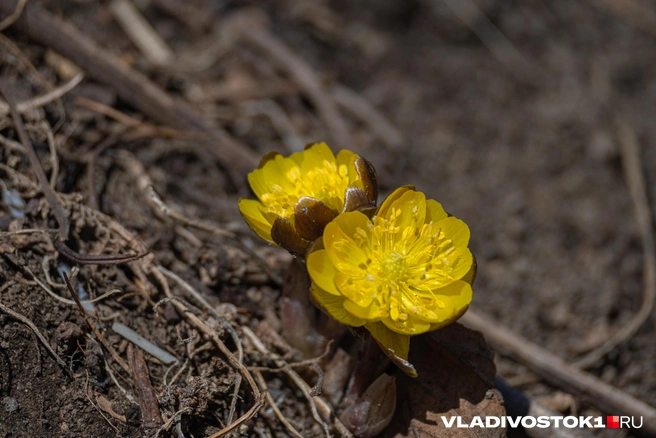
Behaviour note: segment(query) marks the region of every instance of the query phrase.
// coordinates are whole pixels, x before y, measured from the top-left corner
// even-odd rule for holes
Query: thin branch
[[[22,13],[27,2],[27,0],[19,0],[15,6],[15,10],[0,23],[0,32],[3,31],[14,23],[15,23]]]
[[[141,52],[147,60],[153,64],[162,66],[168,64],[174,58],[174,54],[163,39],[143,16],[130,0],[113,0],[110,4],[110,9],[121,27],[133,43]]]
[[[32,276],[33,280],[49,295],[56,300],[62,303],[69,305],[76,305],[76,301],[64,298],[60,296],[53,291],[45,284],[26,266],[24,266],[23,269]],[[102,300],[116,293],[120,293],[122,291],[118,289],[113,289],[108,292],[91,300],[79,301],[83,304],[91,304]]]
[[[60,241],[65,241],[68,237],[70,226],[68,216],[61,203],[56,193],[50,185],[29,137],[26,132],[25,127],[14,102],[10,95],[8,94],[4,83],[0,82],[0,92],[7,102],[17,132],[20,140],[27,154],[33,171],[51,207],[59,225],[59,237]]]
[[[635,131],[620,115],[616,113],[614,122],[621,147],[623,170],[634,207],[634,212],[641,237],[644,255],[643,267],[643,276],[644,286],[642,302],[640,309],[627,323],[616,332],[602,345],[575,362],[576,365],[582,368],[586,368],[592,365],[605,355],[630,338],[639,330],[652,314],[656,300],[656,249],[653,231],[653,220],[646,189],[645,177],[642,170],[639,146]]]
[[[64,371],[68,376],[68,371],[66,362],[59,357],[50,346],[48,340],[41,333],[33,322],[21,314],[16,312],[4,305],[0,303],[0,310],[8,315],[13,318],[27,325],[34,333],[40,341],[51,356],[55,359],[58,364]]]
[[[160,283],[166,296],[177,310],[182,314],[189,324],[205,335],[209,337],[213,342],[226,357],[232,366],[238,370],[239,372],[235,386],[239,386],[242,376],[246,379],[257,400],[256,404],[264,400],[263,396],[252,376],[250,372],[233,354],[226,346],[215,331],[209,327],[199,318],[188,309],[185,304],[178,300],[172,292],[164,275],[160,270],[153,267],[150,271],[152,275],[156,277]],[[235,422],[239,422],[243,416]]]
[[[289,75],[304,91],[314,106],[336,144],[341,148],[352,149],[351,135],[345,122],[338,110],[333,100],[323,86],[316,72],[306,61],[291,50],[282,40],[267,29],[264,25],[257,22],[258,20],[247,17],[236,16],[234,24],[241,38],[266,54],[269,58]]]
[[[181,286],[197,301],[203,305],[223,326],[230,335],[237,348],[238,355],[237,359],[239,363],[243,363],[243,349],[241,341],[232,324],[224,317],[219,314],[204,298],[204,297],[189,284],[180,277],[174,273],[161,266],[155,267],[160,270],[163,274],[177,282]],[[235,383],[235,386],[228,416],[228,423],[230,424],[233,418],[241,382],[240,375]]]
[[[266,392],[263,392],[258,395],[255,403],[249,411],[248,411],[234,422],[218,432],[210,436],[209,438],[219,438],[224,436],[228,434],[242,424],[247,421],[254,417],[261,408],[265,406],[265,402]]]
[[[56,248],[62,255],[75,262],[81,264],[111,265],[124,264],[137,260],[149,254],[148,251],[135,254],[101,255],[82,255],[72,250],[64,244],[56,240],[52,240]]]
[[[256,380],[260,386],[262,391],[266,393],[266,400],[278,419],[289,432],[290,434],[299,438],[304,438],[293,426],[280,410],[277,405],[273,397],[268,390],[268,385],[267,387],[266,381],[260,371],[255,371],[255,376]]]
[[[102,335],[99,331],[96,325],[89,316],[86,310],[82,304],[67,275],[63,272],[64,279],[71,295],[74,299],[88,326],[94,333],[99,342],[101,343],[110,354],[116,363],[127,373],[131,376],[131,370],[127,363],[121,358],[115,350]]]
[[[157,394],[151,383],[147,367],[142,350],[130,344],[128,347],[128,356],[130,365],[142,411],[144,426],[147,428],[159,428],[163,423],[157,399]]]
[[[446,4],[452,11],[481,41],[490,51],[495,58],[510,72],[518,79],[529,84],[542,84],[546,78],[545,73],[532,61],[521,53],[499,29],[480,9],[473,0],[433,0],[434,4]]]
[[[386,116],[381,113],[378,109],[363,97],[354,91],[342,85],[335,85],[331,90],[331,95],[335,102],[354,117],[364,122],[379,139],[388,146],[389,150],[399,150],[407,145],[403,135]]]
[[[22,114],[37,108],[42,107],[60,98],[69,92],[83,80],[84,76],[83,74],[78,74],[68,82],[57,88],[43,95],[21,102],[16,103],[16,110]],[[10,105],[6,102],[0,101],[0,116],[5,116],[10,114]]]
[[[254,332],[247,327],[242,327],[243,332],[256,349],[261,353],[271,358],[277,367],[281,368],[284,374],[292,380],[297,387],[303,394],[308,402],[309,407],[313,417],[317,423],[321,426],[326,436],[331,438],[331,434],[328,425],[321,418],[317,409],[317,405],[315,399],[320,400],[312,395],[312,389],[283,359],[274,353],[270,352]]]

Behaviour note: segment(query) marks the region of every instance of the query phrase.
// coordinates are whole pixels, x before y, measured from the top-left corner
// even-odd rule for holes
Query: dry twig
[[[48,341],[41,333],[33,322],[24,316],[14,311],[1,303],[0,304],[0,310],[12,318],[17,320],[25,324],[32,330],[39,340],[50,354],[51,354],[58,364],[66,373],[68,376],[67,364],[54,352],[50,346]],[[14,282],[7,282],[0,291],[0,292],[13,283]]]
[[[238,390],[241,380],[241,375],[245,378],[252,390],[256,399],[256,404],[263,403],[264,398],[248,369],[242,364],[224,344],[216,332],[209,327],[203,321],[190,311],[187,308],[185,304],[175,298],[168,284],[166,278],[160,270],[153,267],[150,271],[158,280],[164,289],[165,295],[177,309],[185,318],[191,326],[210,338],[213,342],[226,357],[232,366],[239,371],[235,384]],[[234,412],[234,403],[236,403],[237,395],[236,392],[231,407],[231,412]],[[245,421],[243,416],[234,422]],[[227,425],[229,429],[235,423]]]
[[[584,368],[591,366],[601,358],[620,344],[631,338],[649,318],[652,314],[656,300],[656,249],[653,228],[653,220],[646,189],[645,179],[642,171],[639,146],[635,132],[620,114],[616,114],[614,122],[621,147],[623,170],[634,207],[634,212],[641,237],[644,255],[643,272],[644,289],[641,307],[631,320],[618,330],[601,346],[575,362],[577,366]]]
[[[75,101],[78,105],[103,115],[123,124],[127,127],[135,129],[139,135],[156,137],[188,139],[194,139],[199,140],[207,137],[198,133],[184,131],[171,128],[164,126],[158,126],[147,123],[130,116],[114,108],[96,101],[80,96],[76,96]]]
[[[174,58],[174,54],[162,38],[141,14],[130,0],[115,0],[110,3],[110,8],[115,18],[133,43],[141,52],[148,61],[155,65],[163,66],[169,63]]]
[[[545,79],[544,72],[520,52],[511,42],[479,8],[473,0],[444,0],[444,2],[453,12],[481,41],[490,51],[494,57],[518,79],[529,84],[543,83]]]
[[[67,299],[58,295],[44,284],[31,270],[28,266],[22,266],[23,270],[27,272],[40,287],[49,295],[56,300],[62,303],[69,305],[76,305],[76,301]],[[121,291],[117,289],[112,289],[112,290],[93,299],[89,300],[79,301],[83,304],[92,304],[96,302],[100,301],[116,293],[120,293]]]
[[[369,102],[363,97],[354,91],[342,85],[335,85],[331,90],[331,96],[342,108],[353,116],[366,124],[378,138],[388,146],[390,150],[398,150],[404,146],[405,140],[400,131],[379,111]]]
[[[124,264],[137,260],[147,255],[149,252],[143,252],[135,254],[101,255],[83,255],[73,251],[64,244],[56,240],[52,240],[56,248],[62,255],[75,262],[81,264],[109,265]]]
[[[151,180],[142,163],[130,153],[126,151],[121,151],[119,155],[120,162],[131,174],[136,181],[137,188],[143,192],[147,202],[159,217],[170,218],[192,227],[207,231],[217,236],[231,239],[240,249],[252,257],[275,284],[282,285],[282,279],[273,271],[262,257],[251,249],[245,246],[241,240],[232,232],[225,230],[210,222],[196,219],[191,219],[165,204],[154,190]]]
[[[16,22],[16,20],[20,17],[27,2],[27,0],[19,0],[16,4],[13,12],[8,16],[0,22],[0,32],[4,30]]]
[[[89,316],[86,310],[82,304],[68,277],[63,273],[65,281],[71,295],[74,299],[88,326],[94,333],[97,339],[110,354],[114,360],[126,373],[131,374],[131,370],[127,363],[122,359],[111,345],[98,330],[97,326]]]
[[[652,9],[647,4],[634,0],[592,0],[589,4],[605,12],[609,12],[620,17],[620,19],[633,26],[649,34],[653,37],[656,37],[656,15]]]
[[[251,17],[235,16],[232,24],[240,37],[266,54],[298,84],[305,92],[316,108],[319,115],[328,129],[330,135],[340,148],[353,149],[350,135],[346,124],[339,112],[333,100],[324,88],[316,73],[306,61],[294,53],[283,41],[266,29],[263,24],[257,23],[257,19],[251,19]]]
[[[111,422],[104,414],[102,409],[94,403],[89,393],[89,389],[88,385],[89,381],[89,374],[88,369],[85,369],[86,378],[85,383],[84,392],[86,397],[89,402],[98,412],[105,420],[115,431],[119,435],[119,429],[111,423]]]
[[[128,347],[128,357],[135,385],[142,410],[144,425],[147,429],[158,428],[163,424],[157,399],[157,395],[150,381],[147,366],[141,349],[130,344]]]
[[[243,363],[243,349],[241,341],[233,326],[227,319],[222,316],[203,298],[201,294],[197,291],[188,283],[174,273],[161,266],[156,266],[163,274],[177,282],[180,285],[213,315],[223,326],[228,332],[236,345],[238,354],[237,359],[239,363]],[[238,374],[234,389],[228,419],[228,423],[231,423],[234,414],[239,391],[240,387],[241,379]]]
[[[299,438],[304,438],[293,426],[280,410],[277,405],[275,401],[269,391],[267,386],[266,381],[260,371],[255,371],[255,377],[260,386],[262,391],[266,393],[266,398],[267,402],[279,420],[283,425],[290,433],[290,434]]]
[[[82,74],[79,74],[68,82],[59,87],[54,89],[43,95],[21,102],[16,102],[16,110],[22,114],[27,112],[44,106],[62,97],[78,85],[84,77]],[[8,103],[0,101],[0,116],[7,116],[10,112],[10,107]]]
[[[272,359],[276,366],[280,368],[285,375],[294,383],[303,394],[308,402],[310,410],[314,419],[323,429],[326,436],[331,437],[329,426],[321,418],[317,409],[317,401],[321,398],[312,396],[312,388],[288,365],[284,359],[272,352],[270,352],[254,332],[247,327],[242,327],[243,332],[256,349],[261,353]],[[328,419],[332,416],[328,414]]]
[[[6,91],[5,84],[0,83],[0,92],[4,97],[8,105],[17,132],[20,140],[27,154],[33,171],[54,213],[59,226],[59,241],[65,241],[68,237],[70,225],[68,216],[55,192],[51,187],[34,149],[21,118],[11,96]]]
[[[262,407],[265,406],[265,402],[266,392],[262,392],[256,396],[256,401],[252,408],[234,422],[229,425],[218,432],[210,436],[209,438],[219,438],[225,436],[231,432],[245,422],[253,418]]]

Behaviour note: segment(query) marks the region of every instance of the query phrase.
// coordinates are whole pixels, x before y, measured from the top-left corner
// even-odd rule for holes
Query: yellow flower
[[[339,322],[352,326],[366,328],[389,356],[410,375],[416,375],[414,368],[407,361],[411,336],[437,329],[455,321],[467,310],[472,298],[471,284],[475,273],[475,261],[467,246],[470,235],[469,229],[464,222],[447,214],[437,201],[429,199],[409,185],[398,189],[385,200],[372,219],[358,211],[341,214],[326,226],[322,239],[314,246],[307,259],[307,268],[312,280],[311,294],[316,304]]]
[[[295,254],[303,254],[312,242],[321,236],[326,225],[340,213],[365,208],[375,208],[378,194],[378,183],[376,173],[372,165],[363,158],[348,150],[341,150],[336,157],[325,143],[315,143],[307,146],[304,151],[295,153],[288,157],[275,153],[265,156],[257,169],[248,175],[249,184],[259,200],[239,199],[239,209],[250,228],[262,238]]]

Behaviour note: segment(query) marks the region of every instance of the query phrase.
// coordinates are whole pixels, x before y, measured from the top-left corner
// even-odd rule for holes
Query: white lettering
[[[528,416],[529,417],[523,417],[521,423],[524,428],[531,428],[535,427],[537,422],[535,418],[536,417],[532,417]]]
[[[634,418],[632,417],[631,423],[632,423],[633,428],[641,428],[643,425],[643,418],[644,417],[640,416],[640,425],[636,426]]]
[[[514,422],[513,417],[507,417],[507,419],[508,423],[511,428],[515,428],[518,427],[522,419],[522,417],[516,417]]]
[[[579,419],[579,427],[586,427],[591,428],[592,426],[592,422],[591,424],[592,418],[591,416],[586,417],[580,416]]]
[[[629,421],[630,423],[630,417],[626,416],[621,416],[620,419],[620,428],[622,428],[626,426],[628,428],[630,428]]]
[[[503,418],[488,416],[485,419],[485,427],[488,428],[495,428],[500,426]],[[491,423],[496,422],[493,424]]]
[[[577,427],[578,423],[578,421],[577,417],[572,416],[568,416],[563,419],[563,425],[568,428],[572,428]]]
[[[445,427],[449,428],[453,427],[456,418],[455,416],[451,417],[449,417],[441,416],[443,422],[445,426]]]
[[[458,416],[457,419],[457,427],[460,428],[467,428],[470,426],[467,424],[462,422],[462,417]]]
[[[546,416],[539,416],[538,419],[538,423],[537,427],[540,428],[549,428],[550,426],[550,417]]]
[[[481,417],[479,416],[474,416],[472,422],[471,422],[469,427],[471,428],[476,427],[484,428],[485,426],[483,421]]]

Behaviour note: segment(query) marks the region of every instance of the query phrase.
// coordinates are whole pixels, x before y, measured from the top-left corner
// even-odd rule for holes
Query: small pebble
[[[12,397],[4,397],[3,399],[3,403],[5,407],[6,412],[11,412],[9,413],[16,411],[19,407],[19,405],[16,399]]]

